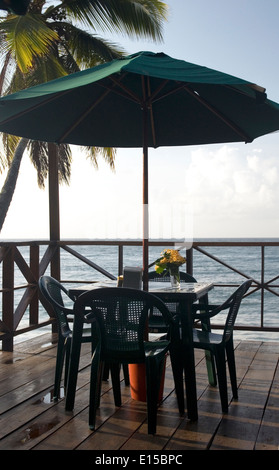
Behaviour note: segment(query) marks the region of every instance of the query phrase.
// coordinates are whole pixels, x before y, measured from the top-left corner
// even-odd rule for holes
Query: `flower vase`
[[[170,268],[169,267],[169,271],[171,284],[172,289],[179,290],[180,288],[180,275],[179,268],[178,266],[174,266]]]

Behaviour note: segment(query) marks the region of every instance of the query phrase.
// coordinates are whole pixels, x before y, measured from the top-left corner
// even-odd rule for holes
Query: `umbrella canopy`
[[[252,142],[256,137],[279,130],[279,105],[267,99],[265,89],[239,78],[201,66],[172,58],[162,53],[140,52],[135,54],[34,87],[19,92],[0,99],[0,131],[19,136],[42,141],[104,147],[142,147],[144,159],[144,180],[143,199],[144,209],[148,206],[147,161],[147,147],[194,145],[214,143],[239,142]],[[148,218],[145,212],[143,267],[146,288],[148,258],[147,250],[148,228]]]
[[[242,79],[201,66],[174,59],[162,53],[141,52],[136,54],[95,67],[15,93],[0,99],[0,130],[14,135],[50,142],[75,144],[88,146],[135,147],[142,147],[143,143],[142,117],[145,109],[147,116],[147,128],[146,145],[150,147],[192,145],[243,141],[250,142],[257,137],[279,129],[279,109],[277,104],[267,99],[264,89]]]

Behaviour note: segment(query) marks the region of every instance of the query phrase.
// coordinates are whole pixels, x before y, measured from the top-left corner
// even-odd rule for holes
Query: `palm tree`
[[[167,12],[167,5],[159,0],[56,0],[52,6],[48,0],[31,0],[26,16],[18,16],[9,14],[0,21],[0,62],[2,66],[0,73],[0,95],[7,94],[81,70],[119,57],[124,54],[124,50],[115,44],[105,40],[96,34],[97,30],[128,34],[133,36],[150,38],[155,41],[162,41],[162,28]],[[30,141],[3,134],[4,155],[0,155],[0,169],[9,166],[7,177],[0,195],[0,232],[1,230],[14,192],[21,161],[25,148],[29,151],[31,160],[37,171],[39,187],[43,187],[48,173],[48,156],[46,143]],[[60,145],[58,149],[59,161],[59,178],[61,182],[70,183],[71,155],[70,146]],[[95,148],[87,149],[91,160],[97,167],[97,158],[100,154],[114,167],[115,150]],[[84,27],[90,28],[92,32],[84,31]]]

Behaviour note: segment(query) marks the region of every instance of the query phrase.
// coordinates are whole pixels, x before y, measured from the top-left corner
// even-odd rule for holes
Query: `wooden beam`
[[[49,211],[50,233],[50,240],[54,240],[56,241],[60,240],[60,226],[59,203],[59,189],[58,166],[58,159],[57,146],[52,143],[48,143],[49,161]]]
[[[3,261],[2,282],[3,286],[2,301],[2,311],[3,309],[2,318],[4,325],[5,323],[6,329],[12,333],[3,339],[2,348],[5,351],[13,351],[13,333],[14,328],[13,321],[14,295],[14,247],[13,246],[5,248],[5,255]]]
[[[58,149],[56,144],[52,143],[48,143],[49,161],[49,213],[50,235],[50,241],[59,242],[60,240],[60,222],[59,199],[59,185],[58,162]],[[60,281],[60,255],[59,250],[57,250],[52,260],[51,265],[51,275]]]

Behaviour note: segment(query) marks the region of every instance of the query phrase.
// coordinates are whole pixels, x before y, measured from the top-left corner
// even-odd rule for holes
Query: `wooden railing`
[[[2,295],[0,330],[0,336],[3,350],[13,350],[14,337],[38,328],[51,324],[54,332],[56,327],[53,314],[48,308],[49,318],[41,318],[40,313],[43,300],[39,298],[38,285],[38,278],[46,272],[65,283],[92,282],[95,277],[95,272],[114,280],[117,275],[122,273],[124,258],[123,252],[125,247],[141,247],[141,241],[66,240],[57,242],[41,241],[14,241],[0,242],[0,262],[2,266],[2,283],[0,291]],[[237,276],[237,280],[228,283],[222,274],[214,275],[214,279],[210,279],[217,288],[234,287],[247,278],[253,278],[253,286],[248,295],[252,297],[255,293],[260,297],[256,302],[261,320],[254,324],[250,322],[243,325],[237,325],[237,329],[279,332],[279,314],[277,322],[270,325],[265,322],[267,315],[264,299],[267,292],[276,298],[279,296],[279,264],[272,267],[275,275],[266,279],[266,267],[274,262],[266,254],[266,250],[273,246],[279,252],[279,241],[261,241],[195,241],[191,249],[186,251],[187,261],[186,270],[200,279],[205,277],[199,273],[199,267],[204,265],[203,259],[209,260]],[[226,247],[242,248],[244,247],[251,248],[255,247],[259,250],[258,261],[260,265],[259,276],[255,276],[250,271],[245,272],[233,263],[222,259]],[[88,258],[80,252],[80,247],[92,245],[116,247],[117,267],[117,272],[111,272]],[[85,282],[84,275],[77,279],[70,277],[61,280],[62,250],[78,260],[84,266],[89,266],[89,274]],[[158,247],[159,253],[162,248],[177,245],[177,242],[163,240],[165,241],[150,241],[150,247]],[[29,323],[22,326],[23,319]],[[210,268],[206,277],[210,276]],[[254,264],[247,263],[247,267]],[[23,249],[26,255],[21,254]],[[217,324],[216,328],[222,327]]]

